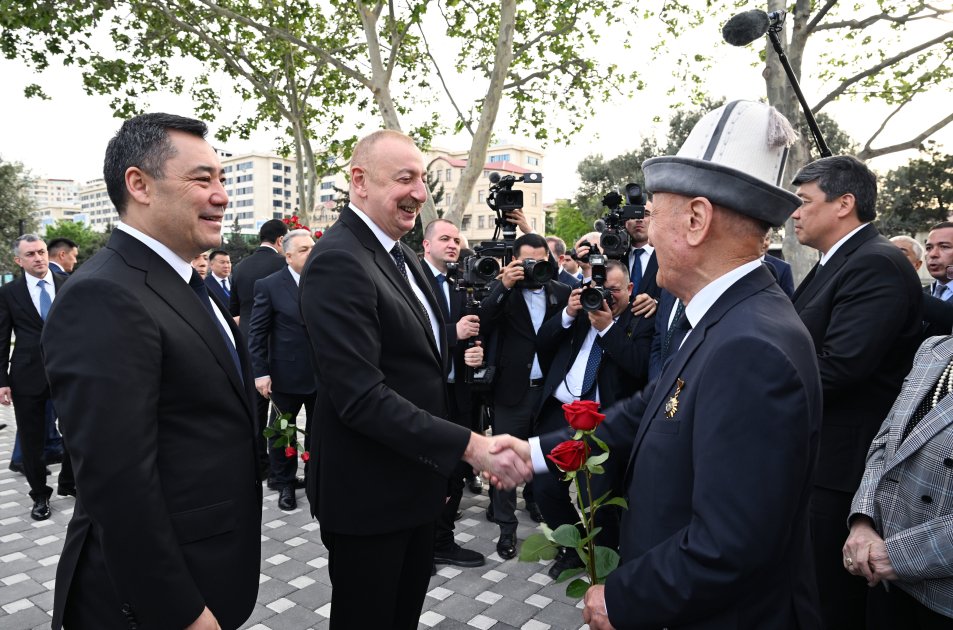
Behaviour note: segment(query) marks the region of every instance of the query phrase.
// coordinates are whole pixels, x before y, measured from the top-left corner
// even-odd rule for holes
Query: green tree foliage
[[[228,252],[233,265],[237,265],[240,261],[252,253],[257,247],[249,239],[258,237],[247,237],[242,234],[240,224],[236,215],[229,234],[223,238],[222,249]]]
[[[79,251],[77,262],[81,264],[90,258],[104,246],[108,240],[109,233],[95,231],[88,224],[65,219],[61,219],[46,228],[44,239],[48,243],[55,238],[61,237],[70,239],[77,244]]]
[[[925,158],[916,159],[890,172],[882,179],[878,196],[879,215],[876,223],[882,233],[891,236],[902,234],[914,236],[919,232],[927,231],[933,224],[948,220],[953,212],[953,155],[940,153],[931,149]]]
[[[6,274],[20,269],[13,261],[12,244],[21,233],[36,232],[37,226],[30,213],[37,208],[28,193],[30,181],[29,174],[20,163],[0,161],[0,243],[3,253],[0,257],[0,273]],[[21,230],[21,221],[24,228]]]
[[[592,221],[587,221],[583,214],[572,202],[565,200],[561,200],[556,203],[555,219],[552,233],[557,236],[563,239],[567,246],[567,249],[571,249],[575,241],[582,235],[592,230]]]

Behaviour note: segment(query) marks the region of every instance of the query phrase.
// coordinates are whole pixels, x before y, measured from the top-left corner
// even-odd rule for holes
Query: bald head
[[[355,146],[351,157],[350,168],[352,170],[356,167],[360,167],[366,170],[373,172],[377,154],[375,150],[382,141],[388,140],[400,143],[405,143],[417,147],[412,138],[401,132],[387,129],[383,129],[374,132],[360,139]]]

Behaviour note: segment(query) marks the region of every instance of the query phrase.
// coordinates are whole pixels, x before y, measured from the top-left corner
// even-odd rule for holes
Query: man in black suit
[[[473,392],[465,380],[466,368],[464,357],[470,339],[479,335],[479,316],[465,313],[467,297],[464,292],[454,290],[447,281],[447,263],[458,262],[461,242],[458,227],[448,220],[438,219],[429,223],[424,230],[424,262],[422,269],[435,295],[443,317],[445,337],[450,358],[447,368],[447,383],[449,406],[449,419],[466,428],[478,431],[477,423],[479,410],[474,408]],[[477,567],[486,563],[482,553],[460,547],[453,538],[454,522],[460,505],[465,479],[473,470],[462,459],[448,480],[447,495],[448,499],[436,523],[434,549],[434,564],[449,564],[467,567]]]
[[[314,245],[310,232],[306,230],[294,230],[284,235],[283,244],[287,267],[255,282],[255,297],[249,324],[248,342],[256,388],[259,394],[274,403],[271,421],[280,413],[290,413],[295,419],[303,406],[306,414],[307,430],[314,431],[313,414],[316,386],[310,351],[306,344],[307,334],[301,316],[298,290],[301,273]],[[281,510],[294,510],[297,506],[295,494],[297,457],[287,457],[284,448],[276,448],[269,443],[270,468],[269,477],[279,493],[278,505]]]
[[[493,405],[494,433],[510,434],[525,440],[531,433],[533,419],[541,401],[545,375],[551,362],[553,352],[538,352],[538,334],[544,321],[560,313],[567,303],[570,291],[569,287],[554,280],[541,285],[524,280],[523,260],[535,260],[539,264],[547,264],[549,251],[545,240],[537,234],[525,234],[514,241],[514,258],[503,270],[501,278],[490,285],[488,295],[481,303],[481,325],[485,328],[484,335],[494,337],[493,343],[498,350],[492,396]],[[516,551],[516,491],[490,489],[491,502],[486,514],[501,527],[496,552],[504,559],[514,558]],[[539,510],[537,506],[527,499],[527,511]]]
[[[923,329],[922,340],[935,335],[950,335],[953,316],[953,285],[949,276],[953,273],[953,222],[941,222],[931,228],[926,241],[924,257],[928,272],[934,280],[924,290],[923,320]]]
[[[58,295],[43,332],[42,347],[56,409],[61,413],[64,437],[73,455],[79,493],[57,569],[52,627],[112,629],[145,628],[236,629],[251,615],[257,597],[260,556],[261,487],[255,460],[252,376],[247,353],[232,319],[211,297],[189,261],[199,252],[219,246],[227,199],[223,171],[216,152],[204,139],[206,125],[200,121],[155,112],[127,120],[107,146],[103,179],[121,219],[105,247],[82,266]]]
[[[208,272],[204,280],[210,291],[222,304],[228,308],[230,304],[231,282],[231,272],[232,266],[229,253],[221,249],[217,249],[210,252],[209,257],[209,265]]]
[[[58,237],[50,240],[48,244],[49,259],[50,259],[49,265],[51,272],[67,276],[72,273],[76,265],[79,249],[76,243],[70,239],[63,237]]]
[[[581,283],[581,279],[570,273],[564,267],[566,260],[571,260],[567,255],[565,242],[560,238],[556,236],[547,236],[546,239],[550,252],[558,264],[559,273],[556,279],[566,285],[573,289],[577,288]]]
[[[613,301],[611,308],[604,299],[600,310],[585,312],[580,297],[583,289],[574,289],[564,310],[545,322],[540,332],[540,351],[554,354],[554,358],[547,373],[533,433],[537,435],[567,428],[562,405],[579,400],[597,400],[603,410],[643,389],[647,382],[649,355],[654,329],[654,320],[633,316],[629,308],[633,287],[626,268],[620,261],[609,260],[604,288],[609,291]],[[550,475],[543,475],[534,481],[538,501],[547,525],[553,529],[565,524],[576,524],[580,519],[569,493],[570,484]],[[603,517],[600,544],[614,548],[618,545],[618,511],[605,509],[597,515]],[[563,548],[548,573],[555,580],[564,570],[583,565],[574,549]],[[608,482],[594,487],[594,492],[598,497],[613,485]],[[601,483],[619,469],[595,480]]]
[[[282,239],[288,231],[287,225],[279,219],[272,219],[263,223],[259,231],[260,245],[254,252],[236,265],[230,282],[231,290],[228,304],[231,315],[235,318],[243,337],[247,341],[251,312],[254,301],[254,283],[286,267],[286,263],[282,250]],[[263,476],[270,468],[269,451],[267,441],[261,434],[261,430],[266,426],[268,415],[269,401],[256,392],[256,420],[258,424],[258,449],[259,463]],[[277,489],[272,479],[268,479],[268,488]]]
[[[794,293],[794,306],[814,341],[824,390],[822,431],[811,510],[812,539],[824,627],[837,629],[864,628],[866,585],[843,570],[842,551],[852,497],[861,480],[868,448],[897,396],[921,338],[921,311],[922,293],[917,275],[900,250],[878,234],[874,225],[877,189],[876,177],[863,163],[849,155],[819,159],[804,167],[793,180],[802,204],[793,214],[795,233],[800,243],[818,249],[822,257]]]
[[[56,294],[65,281],[65,277],[54,273],[49,269],[46,243],[36,235],[24,234],[14,242],[14,261],[24,271],[17,279],[0,287],[0,404],[14,406],[18,436],[20,440],[23,471],[30,488],[30,496],[34,503],[30,516],[35,520],[46,520],[51,514],[49,500],[53,490],[46,484],[47,474],[44,461],[44,449],[47,439],[47,406],[50,400],[50,388],[43,368],[40,350],[40,337]],[[58,495],[76,495],[71,469],[69,455],[64,450],[62,467],[58,485]],[[10,355],[11,335],[15,335],[16,341],[12,356]]]
[[[626,221],[625,228],[630,238],[630,247],[622,261],[628,269],[633,288],[633,295],[646,294],[657,300],[660,290],[656,278],[658,271],[658,262],[654,252],[654,248],[648,243],[648,235],[652,217],[651,207],[646,207],[644,219],[630,219]],[[634,314],[643,314],[636,303],[632,303]]]
[[[358,141],[350,163],[350,205],[316,244],[301,280],[301,310],[311,343],[318,384],[316,404],[317,432],[310,435],[316,464],[308,470],[307,493],[313,514],[320,520],[322,540],[329,552],[329,569],[332,586],[331,629],[416,628],[433,565],[434,524],[445,503],[447,481],[461,459],[477,469],[492,471],[510,488],[530,477],[529,466],[508,447],[517,441],[505,436],[488,438],[448,421],[446,382],[447,351],[440,308],[414,253],[398,239],[411,230],[427,196],[423,155],[407,135],[382,129]],[[505,451],[490,456],[492,446],[505,445]],[[393,481],[382,493],[381,479]]]

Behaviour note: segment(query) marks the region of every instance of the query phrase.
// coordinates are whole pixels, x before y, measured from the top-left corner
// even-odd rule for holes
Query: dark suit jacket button
[[[927,495],[922,495],[921,499],[924,503],[928,504],[932,503],[933,500],[931,496]]]
[[[945,458],[943,462],[945,466],[949,468],[953,468],[953,458]]]
[[[128,603],[124,603],[121,608],[121,612],[125,615],[128,616],[130,615],[132,611],[131,607]]]

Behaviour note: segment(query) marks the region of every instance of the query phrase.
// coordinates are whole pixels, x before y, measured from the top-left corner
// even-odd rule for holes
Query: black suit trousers
[[[298,457],[285,457],[285,447],[275,448],[271,446],[273,439],[269,441],[269,452],[270,466],[268,479],[272,486],[279,489],[285,486],[294,484],[296,476]],[[307,429],[309,433],[315,429],[313,421],[313,414],[316,392],[308,394],[292,394],[272,391],[271,396],[276,407],[283,413],[292,413],[292,418],[296,418],[303,406],[306,414]],[[302,438],[301,442],[308,450],[308,443]],[[273,411],[270,423],[277,414]]]
[[[30,487],[30,496],[34,501],[41,497],[50,497],[53,491],[47,484],[44,460],[44,449],[47,435],[45,412],[47,403],[50,399],[49,389],[39,395],[17,394],[17,388],[12,388],[12,397],[18,433],[21,443],[22,461],[26,478]]]
[[[440,549],[447,549],[453,542],[453,535],[455,518],[461,501],[466,478],[474,473],[469,464],[462,460],[457,465],[448,480],[447,491],[448,499],[436,523],[435,536],[435,548]],[[448,383],[448,396],[451,408],[449,416],[454,422],[468,428],[472,427],[472,410],[462,408],[460,404],[460,398],[455,390],[457,383]]]
[[[530,436],[534,411],[537,407],[542,393],[542,387],[528,387],[525,394],[519,403],[511,406],[498,403],[494,404],[494,435],[508,434],[524,440]],[[517,519],[515,514],[516,504],[516,490],[501,490],[491,487],[489,491],[494,519],[500,526],[502,532],[515,533],[517,526]],[[531,484],[527,484],[524,494],[524,501],[531,502],[535,499],[528,489]]]
[[[322,528],[321,539],[329,553],[329,573],[332,585],[330,630],[378,629],[413,630],[417,627],[432,568],[434,528],[432,521],[416,527],[383,534],[361,536],[330,532]]]

